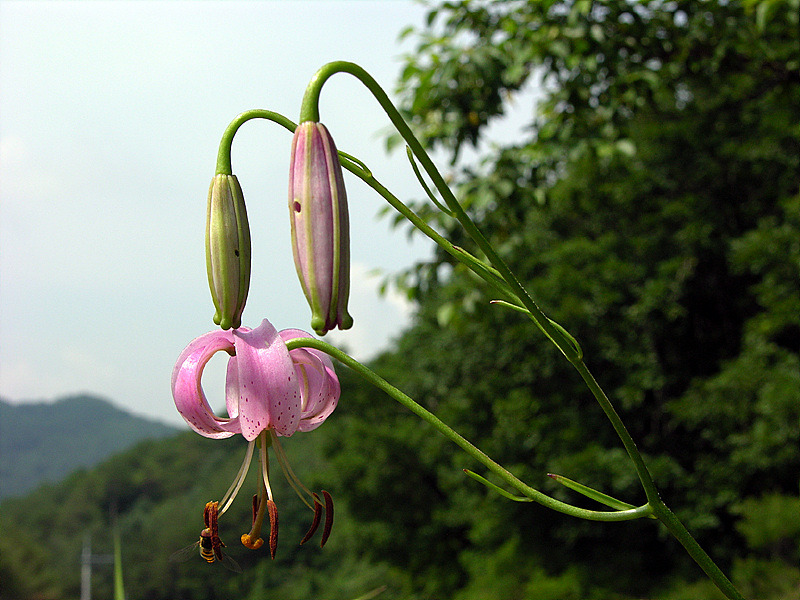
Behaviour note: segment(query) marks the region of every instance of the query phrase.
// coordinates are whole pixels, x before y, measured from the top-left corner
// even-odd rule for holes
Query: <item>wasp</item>
[[[218,534],[218,502],[207,502],[204,512],[204,520],[206,527],[201,531],[199,540],[176,552],[170,556],[170,560],[180,562],[187,560],[192,556],[198,547],[200,555],[204,560],[210,564],[218,560],[225,568],[241,574],[242,569],[234,559],[221,550],[225,546]]]

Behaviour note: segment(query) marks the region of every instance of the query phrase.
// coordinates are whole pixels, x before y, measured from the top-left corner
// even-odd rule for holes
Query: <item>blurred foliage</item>
[[[706,548],[747,592],[761,598],[797,597],[797,533],[785,522],[790,550],[767,558],[740,526],[743,502],[769,494],[797,497],[800,466],[800,176],[798,1],[745,2],[544,0],[535,2],[440,2],[430,9],[425,28],[407,31],[419,44],[407,58],[399,88],[408,119],[428,147],[451,156],[450,178],[462,204],[548,314],[580,340],[590,366],[623,415],[665,497]],[[414,420],[381,407],[365,391],[340,443],[359,440],[336,460],[358,497],[356,517],[373,521],[374,552],[418,573],[420,596],[539,598],[538,586],[552,585],[562,597],[607,598],[626,595],[718,598],[677,544],[653,523],[602,524],[577,522],[534,506],[505,503],[459,475],[466,460]],[[635,476],[609,425],[566,363],[521,316],[487,304],[486,290],[442,251],[399,277],[399,283],[420,305],[415,325],[377,365],[382,373],[524,479],[563,498],[576,498],[545,479],[547,471],[560,473],[634,503],[643,501]],[[487,127],[507,113],[518,93],[533,86],[545,89],[520,137],[512,143],[483,143]],[[475,250],[456,223],[423,200],[414,208],[457,244]],[[458,160],[473,145],[483,157],[477,161]],[[485,572],[498,572],[507,567],[503,583]],[[690,580],[702,581],[685,596]]]
[[[51,402],[12,404],[0,400],[0,500],[28,493],[42,483],[59,481],[77,468],[92,466],[144,439],[155,439],[174,435],[178,430],[162,423],[133,415],[117,408],[104,399],[84,394],[64,397]],[[73,434],[89,421],[94,426],[80,435]]]
[[[454,161],[450,176],[465,207],[546,312],[580,340],[589,365],[620,410],[667,502],[747,596],[763,600],[800,598],[798,503],[800,460],[800,136],[797,0],[697,1],[542,0],[534,2],[443,2],[431,8],[424,29],[409,32],[420,44],[407,59],[400,86],[409,119],[428,147],[446,152]],[[222,537],[245,570],[241,577],[198,561],[174,565],[166,558],[198,537],[203,503],[226,490],[245,449],[241,441],[214,442],[189,435],[146,446],[21,500],[5,502],[0,510],[2,598],[76,598],[81,537],[88,530],[103,553],[111,504],[118,506],[129,598],[353,598],[387,584],[379,598],[484,600],[653,598],[702,600],[721,597],[657,522],[593,523],[502,499],[462,473],[477,466],[402,407],[340,368],[344,396],[331,420],[311,435],[298,435],[286,443],[294,467],[312,489],[329,488],[337,504],[335,531],[324,551],[297,546],[310,516],[278,477],[275,488],[281,513],[281,538],[276,562],[233,543],[249,521],[249,502],[239,500],[221,521]],[[632,468],[601,411],[561,355],[520,314],[489,304],[484,287],[443,253],[401,275],[401,284],[419,302],[414,324],[373,367],[531,485],[570,502],[597,508],[545,476],[556,472],[635,504],[644,501]],[[518,92],[540,81],[546,90],[521,137],[512,144],[482,146],[486,126],[504,115]],[[450,219],[420,201],[416,209],[457,244],[472,248]],[[458,162],[460,150],[476,143],[485,157],[478,163]],[[98,596],[110,596],[110,577],[97,580]]]

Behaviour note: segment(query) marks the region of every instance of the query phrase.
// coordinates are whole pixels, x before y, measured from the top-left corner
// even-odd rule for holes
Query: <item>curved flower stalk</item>
[[[180,355],[172,372],[172,393],[178,411],[194,431],[208,438],[221,439],[240,434],[249,442],[243,463],[230,488],[219,502],[218,517],[227,511],[240,489],[257,445],[261,467],[260,491],[253,499],[253,519],[250,531],[242,536],[242,543],[248,548],[257,549],[264,543],[259,534],[266,514],[270,519],[269,549],[273,559],[277,546],[278,523],[277,510],[270,485],[268,449],[272,447],[283,471],[292,486],[306,505],[315,512],[312,527],[303,542],[312,536],[321,519],[322,505],[318,495],[309,491],[300,481],[289,465],[278,438],[313,430],[323,423],[336,407],[340,394],[340,386],[331,360],[325,353],[309,348],[288,349],[285,342],[298,338],[308,338],[309,334],[301,330],[289,329],[278,332],[266,318],[257,329],[242,328],[229,331],[215,331],[195,338]],[[211,410],[201,384],[204,367],[215,353],[226,350],[231,356],[227,365],[226,388],[226,405],[228,417],[219,417]],[[326,542],[333,520],[333,505],[329,494],[323,490],[326,517],[322,545]]]

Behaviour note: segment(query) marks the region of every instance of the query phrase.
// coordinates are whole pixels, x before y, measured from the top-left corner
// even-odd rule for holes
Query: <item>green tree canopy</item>
[[[458,167],[453,176],[460,201],[547,313],[580,340],[590,366],[617,405],[668,500],[707,549],[748,592],[766,597],[799,582],[796,529],[768,548],[748,548],[746,516],[763,495],[797,496],[800,394],[800,196],[800,154],[797,2],[550,1],[528,2],[443,2],[430,10],[425,28],[410,32],[420,43],[407,60],[400,84],[409,121],[430,148],[447,151],[455,161],[464,145],[479,145],[487,125],[506,112],[516,93],[536,81],[546,91],[521,139],[485,150],[483,162]],[[415,573],[420,594],[473,598],[608,597],[608,593],[651,594],[674,586],[674,578],[700,579],[697,569],[655,525],[639,522],[617,525],[577,522],[535,506],[507,503],[463,477],[459,469],[474,466],[417,421],[365,391],[353,394],[351,417],[341,431],[339,460],[375,554]],[[527,481],[576,500],[547,482],[547,471],[561,473],[635,503],[642,500],[634,474],[608,423],[568,365],[524,317],[487,304],[487,291],[443,252],[401,278],[421,305],[414,325],[378,364],[386,376]],[[424,202],[416,208],[457,244],[471,246],[453,222]]]

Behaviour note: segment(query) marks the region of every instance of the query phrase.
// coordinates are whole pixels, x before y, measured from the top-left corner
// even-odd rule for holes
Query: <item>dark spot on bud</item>
[[[295,201],[293,203],[293,207],[294,211],[298,213],[301,212],[301,206],[299,202]]]

